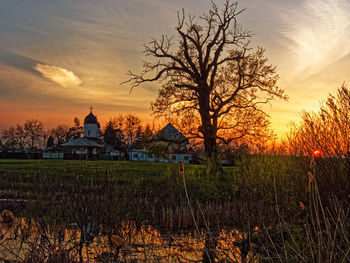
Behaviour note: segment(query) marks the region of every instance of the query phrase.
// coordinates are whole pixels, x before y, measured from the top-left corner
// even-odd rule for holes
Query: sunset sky
[[[148,84],[136,89],[130,94],[130,85],[119,85],[129,77],[125,74],[130,70],[140,72],[144,57],[142,52],[144,43],[163,34],[174,35],[177,22],[177,12],[183,7],[187,13],[199,15],[210,8],[210,0],[19,0],[0,0],[0,129],[33,118],[44,120],[47,129],[61,123],[72,125],[75,116],[81,119],[87,114],[91,104],[102,125],[108,118],[120,113],[134,113],[144,118],[145,122],[151,122],[150,102],[156,98],[159,83]],[[239,7],[248,9],[238,18],[240,23],[255,34],[252,40],[252,47],[261,46],[266,49],[266,54],[271,64],[275,65],[280,76],[278,84],[289,95],[289,101],[275,101],[264,109],[271,115],[272,128],[281,136],[286,132],[288,123],[299,118],[301,109],[316,110],[329,93],[334,93],[344,82],[350,84],[350,0],[240,0]],[[218,0],[218,5],[223,2]]]

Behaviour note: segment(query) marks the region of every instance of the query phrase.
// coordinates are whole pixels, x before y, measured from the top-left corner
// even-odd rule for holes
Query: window
[[[176,161],[174,160],[176,160],[176,155],[172,155],[172,160]]]
[[[88,130],[88,136],[90,136],[90,130]]]
[[[189,160],[189,157],[188,156],[184,156],[184,160],[187,160],[185,161]]]
[[[134,159],[137,159],[138,158],[138,154],[136,153],[134,153],[133,156]]]

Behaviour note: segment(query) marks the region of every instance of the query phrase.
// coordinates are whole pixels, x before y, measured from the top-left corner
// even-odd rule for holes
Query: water
[[[174,231],[162,228],[158,229],[149,225],[136,226],[135,222],[129,221],[123,223],[114,229],[101,226],[95,227],[91,223],[81,227],[77,223],[63,224],[45,224],[22,218],[17,218],[9,212],[6,216],[3,211],[0,226],[0,259],[21,262],[27,258],[39,263],[55,259],[61,262],[65,260],[87,262],[112,262],[117,259],[124,262],[201,262],[204,247],[206,231],[193,229],[178,229]],[[219,232],[216,250],[218,257],[223,260],[233,262],[240,262],[240,251],[235,244],[241,240],[245,240],[246,236],[234,230],[223,230]]]

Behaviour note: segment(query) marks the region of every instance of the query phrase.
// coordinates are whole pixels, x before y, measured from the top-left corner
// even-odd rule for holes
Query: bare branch
[[[265,104],[276,98],[283,99],[287,98],[276,85],[278,76],[275,72],[275,68],[267,64],[263,49],[259,48],[254,51],[249,47],[252,34],[241,27],[237,22],[237,18],[245,9],[238,9],[238,3],[226,0],[221,11],[213,1],[209,11],[198,17],[193,15],[185,16],[184,9],[177,13],[178,19],[176,30],[178,38],[163,36],[159,39],[152,39],[144,48],[145,55],[151,57],[156,60],[143,63],[143,71],[139,74],[129,73],[129,79],[123,83],[131,83],[132,89],[146,82],[160,81],[163,85],[155,102],[151,104],[152,110],[156,115],[169,116],[176,113],[177,118],[196,120],[196,123],[186,122],[188,126],[192,126],[191,133],[199,135],[203,137],[208,160],[217,153],[216,141],[220,140],[226,143],[245,137],[263,136],[268,127],[267,114],[261,109],[260,105]],[[233,132],[223,136],[220,131]],[[257,129],[260,124],[261,132]],[[172,44],[177,42],[177,46]]]

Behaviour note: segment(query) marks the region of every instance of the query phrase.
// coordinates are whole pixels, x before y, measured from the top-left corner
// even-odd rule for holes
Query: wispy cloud
[[[29,57],[23,55],[19,53],[12,51],[8,49],[4,49],[0,47],[0,63],[7,65],[11,67],[38,75],[40,74],[38,72],[34,70],[34,66],[38,63],[40,63],[38,61]],[[1,76],[0,79],[1,81]]]
[[[345,56],[350,52],[350,18],[349,13],[350,3],[346,0],[303,0],[299,8],[285,12],[284,17],[286,28],[283,33],[290,41],[289,47],[292,51],[295,57],[296,67],[297,71],[307,70],[311,74],[318,72],[328,65],[335,62]]]
[[[61,67],[46,65],[38,63],[37,63],[34,68],[36,70],[41,73],[44,77],[52,81],[57,83],[63,87],[66,88],[75,87],[80,86],[82,82],[73,72]]]

